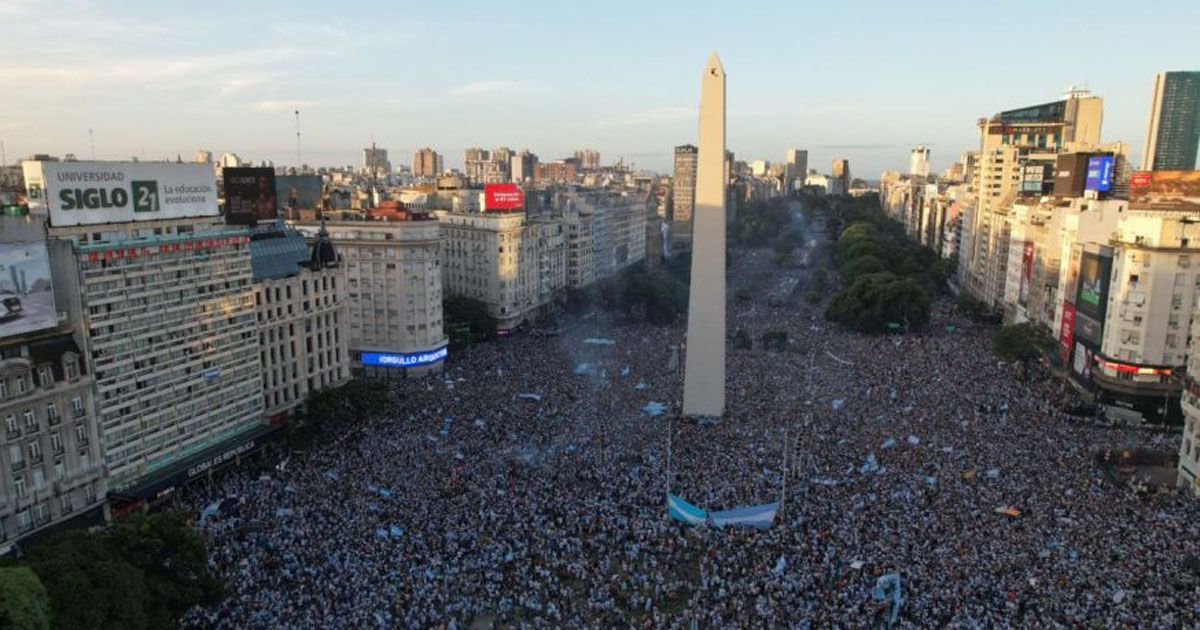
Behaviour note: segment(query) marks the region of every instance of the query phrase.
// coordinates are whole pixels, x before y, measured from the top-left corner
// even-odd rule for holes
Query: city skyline
[[[567,156],[579,147],[596,147],[606,164],[623,157],[627,164],[669,174],[674,146],[696,141],[696,104],[686,86],[693,60],[718,47],[730,67],[729,146],[740,159],[783,161],[787,148],[808,148],[810,165],[824,172],[834,158],[849,158],[855,172],[872,179],[883,169],[905,170],[912,146],[931,147],[931,170],[938,172],[979,142],[975,119],[1025,103],[1053,101],[1071,85],[1087,87],[1105,100],[1104,141],[1126,141],[1135,164],[1140,160],[1155,73],[1200,66],[1185,27],[1200,19],[1200,7],[1176,2],[1153,14],[1128,11],[1112,2],[1039,6],[1039,20],[1031,23],[1019,10],[994,15],[984,7],[916,8],[869,3],[857,11],[779,6],[766,21],[761,13],[638,7],[643,16],[633,21],[620,8],[582,22],[552,5],[518,14],[485,4],[397,8],[369,3],[331,16],[316,2],[287,8],[234,6],[222,4],[164,9],[150,3],[74,2],[65,10],[47,14],[26,0],[0,5],[5,22],[23,25],[0,40],[0,87],[33,96],[0,104],[0,134],[8,163],[35,152],[91,157],[89,130],[93,130],[96,159],[188,157],[201,148],[287,165],[296,164],[295,109],[301,110],[302,160],[314,166],[356,164],[373,140],[406,165],[415,150],[428,145],[446,157],[446,167],[460,167],[465,147],[529,147],[545,161]],[[1034,74],[976,42],[973,24],[986,16],[990,32],[1042,46],[1057,59],[1052,69]],[[1121,55],[1084,54],[1120,15]],[[511,63],[482,63],[499,39],[510,52]],[[69,43],[44,34],[72,32]],[[913,68],[924,68],[925,80],[912,80]]]

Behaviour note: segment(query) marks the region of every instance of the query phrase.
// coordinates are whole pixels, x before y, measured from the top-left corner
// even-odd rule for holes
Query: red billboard
[[[1147,187],[1151,184],[1152,178],[1151,173],[1146,171],[1140,171],[1132,174],[1130,182],[1131,187],[1138,188],[1143,188]]]
[[[485,211],[523,209],[524,205],[523,190],[516,184],[510,183],[506,184],[485,184]]]
[[[1060,347],[1060,355],[1064,366],[1069,362],[1071,349],[1073,341],[1075,318],[1075,306],[1068,301],[1064,300],[1062,304],[1062,315],[1059,335]]]

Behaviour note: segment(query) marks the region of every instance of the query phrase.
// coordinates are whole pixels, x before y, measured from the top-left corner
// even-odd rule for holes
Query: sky
[[[97,159],[188,159],[200,148],[283,165],[297,164],[295,109],[300,111],[300,159],[312,165],[362,164],[362,148],[376,142],[397,163],[410,164],[413,150],[429,145],[444,155],[447,167],[460,166],[466,146],[529,148],[543,160],[559,159],[582,147],[599,148],[604,164],[621,157],[636,168],[670,172],[672,146],[696,141],[700,76],[710,51],[718,51],[727,73],[727,143],[739,159],[781,161],[789,147],[809,150],[809,166],[828,173],[833,158],[850,158],[853,175],[874,180],[883,169],[906,169],[911,146],[928,145],[936,171],[978,145],[977,119],[998,111],[1056,100],[1070,86],[1086,87],[1105,100],[1103,139],[1128,142],[1136,164],[1144,142],[1153,75],[1162,70],[1200,70],[1200,3],[1195,0],[984,2],[610,2],[327,2],[0,0],[0,137],[8,164],[32,153],[91,155],[90,128]]]

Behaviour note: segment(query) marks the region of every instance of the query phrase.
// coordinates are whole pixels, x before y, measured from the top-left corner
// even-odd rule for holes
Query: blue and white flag
[[[219,499],[204,508],[199,517],[199,527],[203,528],[205,526],[208,519],[218,514],[222,501]]]
[[[668,492],[668,512],[670,517],[689,525],[710,525],[716,527],[753,527],[763,529],[770,527],[777,512],[779,504],[777,502],[713,512],[708,512]]]

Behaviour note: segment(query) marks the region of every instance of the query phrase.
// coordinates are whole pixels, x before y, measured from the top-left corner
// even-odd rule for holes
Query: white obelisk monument
[[[725,244],[726,184],[725,177],[726,115],[725,72],[715,51],[704,68],[699,113],[699,139],[693,228],[683,410],[684,416],[721,418],[725,405],[725,342],[726,335]]]

